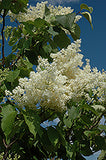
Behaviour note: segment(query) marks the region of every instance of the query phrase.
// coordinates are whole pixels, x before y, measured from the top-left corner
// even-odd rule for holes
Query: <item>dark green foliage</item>
[[[0,14],[2,10],[5,9],[6,11],[6,15],[10,9],[13,13],[18,14],[21,10],[21,12],[25,12],[25,8],[27,8],[27,6],[28,0],[2,0],[2,2],[0,4]]]

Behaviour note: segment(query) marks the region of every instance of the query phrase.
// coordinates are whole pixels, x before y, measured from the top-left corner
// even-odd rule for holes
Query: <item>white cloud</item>
[[[44,1],[48,1],[49,4],[56,5],[61,5],[65,3],[74,2],[78,2],[82,0],[46,0]],[[41,2],[43,0],[38,0]]]

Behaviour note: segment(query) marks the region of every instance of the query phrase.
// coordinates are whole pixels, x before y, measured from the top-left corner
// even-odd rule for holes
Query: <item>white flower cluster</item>
[[[32,20],[33,21],[38,18],[43,18],[45,10],[45,6],[47,3],[47,1],[44,2],[38,3],[37,4],[35,8],[35,6],[31,6],[31,4],[27,10],[26,8],[26,13],[19,12],[19,14],[15,14],[10,11],[9,11],[8,15],[9,14],[11,21],[15,21],[16,18],[19,22],[25,22],[29,20]]]
[[[15,103],[16,103],[21,107],[27,106],[32,108],[36,108],[36,106],[39,102],[42,107],[45,107],[57,110],[61,110],[66,109],[65,105],[68,100],[72,99],[77,100],[83,96],[87,99],[88,102],[94,102],[94,99],[89,96],[88,92],[92,90],[93,95],[97,94],[98,98],[98,101],[103,101],[105,100],[106,78],[106,73],[104,72],[99,72],[95,67],[92,71],[89,64],[89,60],[85,60],[87,61],[86,66],[82,67],[83,62],[82,61],[83,55],[79,53],[80,51],[80,46],[81,40],[78,40],[73,43],[66,48],[68,49],[63,49],[55,54],[53,53],[52,52],[50,56],[53,58],[53,63],[49,63],[47,59],[42,59],[44,58],[39,57],[39,61],[38,59],[39,64],[37,67],[37,72],[31,71],[30,73],[30,77],[28,78],[20,78],[19,81],[19,86],[15,88],[12,92],[12,93],[8,91],[5,92],[7,97],[8,96],[10,99],[14,99]]]
[[[25,22],[29,20],[30,20],[34,21],[35,19],[40,18],[42,19],[44,16],[45,10],[45,6],[48,2],[46,0],[45,2],[37,3],[35,8],[35,6],[29,6],[29,7],[26,11],[26,13],[19,12],[21,13],[17,14],[13,14],[10,10],[9,12],[10,13],[8,13],[11,19],[11,21],[15,21],[16,18],[19,22]],[[49,5],[48,7],[50,11],[50,15],[51,16],[47,17],[46,18],[47,21],[51,21],[52,17],[56,16],[57,15],[65,15],[73,12],[73,8],[72,10],[71,7],[63,7],[59,5],[58,7],[56,6],[54,7],[53,5]],[[75,23],[76,22],[82,17],[78,15],[77,15],[75,19]]]

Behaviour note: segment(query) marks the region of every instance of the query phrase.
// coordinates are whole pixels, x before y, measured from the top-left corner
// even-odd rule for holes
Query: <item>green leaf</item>
[[[54,146],[56,146],[57,142],[58,144],[59,138],[58,133],[56,129],[52,127],[49,127],[47,131],[47,132],[49,139]]]
[[[45,16],[50,15],[50,10],[49,9],[45,4],[45,13],[44,14]]]
[[[94,108],[87,104],[83,104],[85,105],[81,105],[80,108],[81,109],[83,109],[89,112],[91,111],[93,113],[97,116],[99,116],[98,112],[97,111],[96,112]]]
[[[41,143],[43,144],[43,148],[50,153],[50,152],[54,151],[52,150],[54,149],[52,144],[50,140],[49,139],[48,134],[46,130],[44,130],[41,138]],[[41,150],[41,152],[42,152],[42,151]]]
[[[30,132],[34,135],[34,138],[36,138],[36,134],[38,133],[41,137],[42,135],[42,131],[40,125],[40,118],[37,113],[36,113],[32,110],[28,110],[28,112],[23,112],[23,115],[26,123],[28,127]]]
[[[3,118],[2,117],[2,121],[1,126],[4,133],[7,139],[10,137],[8,137],[9,135],[12,131],[14,124],[15,118],[17,114],[18,113],[14,110],[16,109],[12,107],[14,106],[8,105],[7,106],[3,106],[1,114]]]
[[[106,158],[106,150],[102,150],[98,158],[96,159],[99,160],[105,160]]]
[[[9,10],[11,4],[11,0],[2,0],[2,8],[8,10]]]
[[[19,76],[20,72],[20,70],[16,70],[14,71],[10,71],[6,78],[7,81],[10,82],[14,82],[15,79]]]
[[[101,151],[101,149],[105,150],[106,148],[106,141],[105,137],[100,136],[96,136],[95,138],[95,142],[99,151],[99,148]]]
[[[38,160],[34,155],[33,158],[34,160]]]
[[[48,26],[47,20],[46,22],[44,19],[38,18],[36,20],[35,18],[34,25],[37,29]]]
[[[69,30],[71,30],[72,25],[74,21],[76,14],[77,13],[70,13],[66,15],[57,15],[56,18],[57,22],[63,26],[65,28]]]
[[[85,141],[85,143],[81,149],[81,151],[80,151],[82,155],[87,156],[89,156],[93,154],[92,150],[91,149],[90,145],[88,141]]]
[[[73,124],[73,120],[77,118],[79,115],[79,110],[75,107],[73,105],[71,109],[68,109],[68,114],[65,114],[64,116],[64,120],[63,118],[64,124],[67,126],[65,127],[71,128],[72,124]]]
[[[23,67],[18,67],[20,70],[20,77],[22,78],[26,77],[29,77],[30,73],[31,70]]]
[[[84,131],[84,133],[87,137],[91,136],[95,136],[96,134],[101,133],[97,130],[91,131],[87,130],[89,131]]]
[[[104,130],[106,133],[106,125],[99,125],[99,129]]]
[[[27,8],[27,6],[28,0],[18,0],[14,2],[14,0],[12,4],[11,2],[11,6],[10,9],[13,13],[18,14],[20,12],[25,12],[25,8]]]
[[[81,4],[80,7],[81,10],[84,9],[88,10],[91,14],[93,12],[93,8],[91,7],[89,7],[85,4]]]
[[[92,29],[93,29],[92,20],[92,18],[89,12],[82,12],[81,14],[88,20],[90,24]]]
[[[64,117],[63,122],[64,120],[64,125],[65,123],[66,127],[71,128],[72,124],[73,124],[71,120],[68,118]]]
[[[24,40],[23,47],[25,50],[27,49],[31,49],[30,48],[32,41],[32,37],[30,37],[30,38],[25,41]]]
[[[16,52],[18,48],[18,45],[17,44],[13,46],[12,49],[12,53]]]
[[[13,37],[11,38],[10,38],[9,42],[8,42],[10,46],[13,46],[18,40],[18,38],[17,37]]]
[[[26,56],[26,60],[24,60],[24,64],[26,65],[27,69],[31,69],[33,67],[32,62],[31,64]]]
[[[81,33],[79,25],[75,23],[74,22],[71,28],[71,35],[74,40],[76,40],[80,38],[80,31]]]
[[[17,44],[18,49],[23,50],[23,45],[25,41],[25,38],[23,38],[19,40]],[[20,51],[20,53],[21,53],[21,52]]]
[[[81,121],[88,126],[91,125],[92,125],[92,121],[91,120],[88,116],[89,115],[84,114],[86,115],[83,114],[81,117]]]
[[[21,23],[25,25],[25,29],[24,27],[22,31],[24,32],[22,33],[26,35],[26,33],[32,35],[33,35],[33,31],[32,31],[34,27],[34,22],[30,20],[26,22],[23,22]]]
[[[8,38],[11,34],[12,27],[10,26],[6,26],[8,27],[4,30],[5,32],[5,38],[7,41]]]
[[[54,31],[52,26],[50,26],[48,32],[49,33],[52,35],[53,35],[53,37],[59,34],[59,33]]]
[[[93,12],[93,8],[91,7],[89,7],[89,12],[92,13]]]
[[[59,34],[54,37],[53,39],[55,43],[56,45],[57,43],[57,45],[60,49],[65,48],[70,44],[70,40],[63,30],[60,30]]]
[[[77,118],[79,114],[79,111],[77,107],[72,106],[72,108],[70,109],[68,109],[68,114],[70,119],[73,120]]]
[[[10,54],[6,57],[5,58],[5,66],[8,67],[9,67],[11,63],[15,60],[16,56],[16,55],[12,53]]]
[[[51,46],[49,45],[44,46],[43,48],[46,53],[50,53],[52,50]]]
[[[14,33],[14,36],[18,38],[22,37],[21,36],[22,31],[20,27],[18,27]]]

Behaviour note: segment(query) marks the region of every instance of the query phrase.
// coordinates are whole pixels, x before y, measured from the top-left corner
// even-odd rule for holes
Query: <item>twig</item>
[[[76,15],[81,14],[81,8],[80,11],[76,13]]]
[[[21,55],[17,55],[17,59],[15,59],[9,67],[10,70],[17,62],[21,57],[23,55],[19,54]]]

